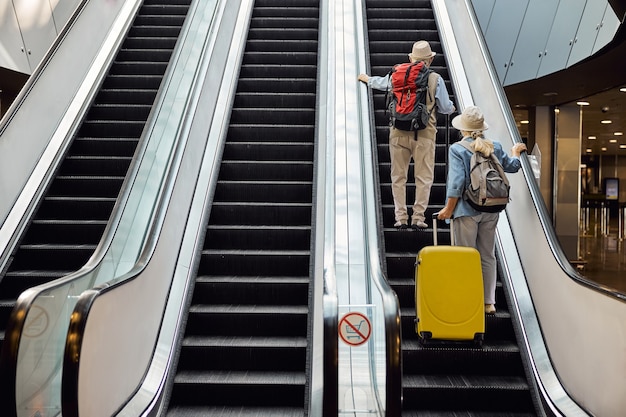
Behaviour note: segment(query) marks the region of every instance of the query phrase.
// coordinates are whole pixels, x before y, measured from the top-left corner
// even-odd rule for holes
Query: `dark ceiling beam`
[[[21,73],[4,68],[0,68],[0,92],[1,115],[8,108],[24,85],[29,76],[29,75]]]
[[[622,24],[624,23],[624,20],[626,16],[626,0],[609,0],[609,3],[613,9]]]

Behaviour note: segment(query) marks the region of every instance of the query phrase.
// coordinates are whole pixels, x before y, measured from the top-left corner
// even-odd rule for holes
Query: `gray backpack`
[[[501,164],[497,157],[492,153],[489,158],[479,152],[475,152],[472,148],[470,144],[463,140],[458,143],[473,153],[470,162],[470,181],[464,192],[463,198],[474,208],[478,211],[485,212],[501,212],[509,201],[509,194],[510,188],[508,180]]]

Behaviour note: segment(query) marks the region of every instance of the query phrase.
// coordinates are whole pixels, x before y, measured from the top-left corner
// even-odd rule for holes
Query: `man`
[[[410,225],[412,229],[423,229],[428,227],[425,221],[425,211],[429,200],[431,187],[434,179],[436,124],[436,112],[432,111],[435,106],[438,112],[444,114],[452,114],[456,109],[450,98],[444,82],[441,76],[433,71],[429,76],[428,82],[427,107],[430,114],[428,125],[425,129],[416,132],[403,131],[390,125],[389,140],[389,148],[391,160],[391,171],[392,193],[394,201],[395,229],[407,229],[409,217],[406,202],[406,185],[410,160],[414,160],[414,177],[416,189]],[[430,45],[427,41],[421,40],[414,43],[409,58],[410,62],[417,62],[424,61],[426,67],[430,67],[436,54],[431,49]],[[389,74],[383,77],[360,74],[358,79],[374,89],[384,91],[392,91],[391,78]]]

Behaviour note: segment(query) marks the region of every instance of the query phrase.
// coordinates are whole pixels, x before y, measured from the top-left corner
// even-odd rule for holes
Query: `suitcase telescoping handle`
[[[436,247],[438,243],[437,237],[438,233],[437,223],[438,219],[437,217],[438,213],[433,213],[432,217],[433,221],[433,243]],[[454,222],[453,218],[450,218],[450,237],[451,245],[455,245],[454,238]]]

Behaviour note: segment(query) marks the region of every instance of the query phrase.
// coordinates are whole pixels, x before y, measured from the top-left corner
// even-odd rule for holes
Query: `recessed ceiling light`
[[[626,144],[622,144],[618,146],[621,148],[619,149],[626,149]]]
[[[621,87],[619,91],[622,92],[626,92],[626,87],[623,87],[622,89]]]
[[[592,149],[591,148],[587,148],[586,151],[588,153],[592,152]]]
[[[576,104],[580,106],[587,106],[591,103],[584,101],[578,101]]]
[[[604,124],[610,124],[613,122],[610,120],[602,120],[601,123]]]
[[[521,119],[520,124],[529,124],[529,121],[527,120],[522,120]]]
[[[623,134],[623,132],[616,131],[615,133],[614,131],[614,136],[622,136]]]
[[[609,143],[617,143],[617,139],[611,139],[610,138]]]
[[[607,148],[606,147],[602,147],[601,150],[603,151],[607,151]]]
[[[588,139],[591,140],[595,140],[596,138],[596,136],[588,136]]]

